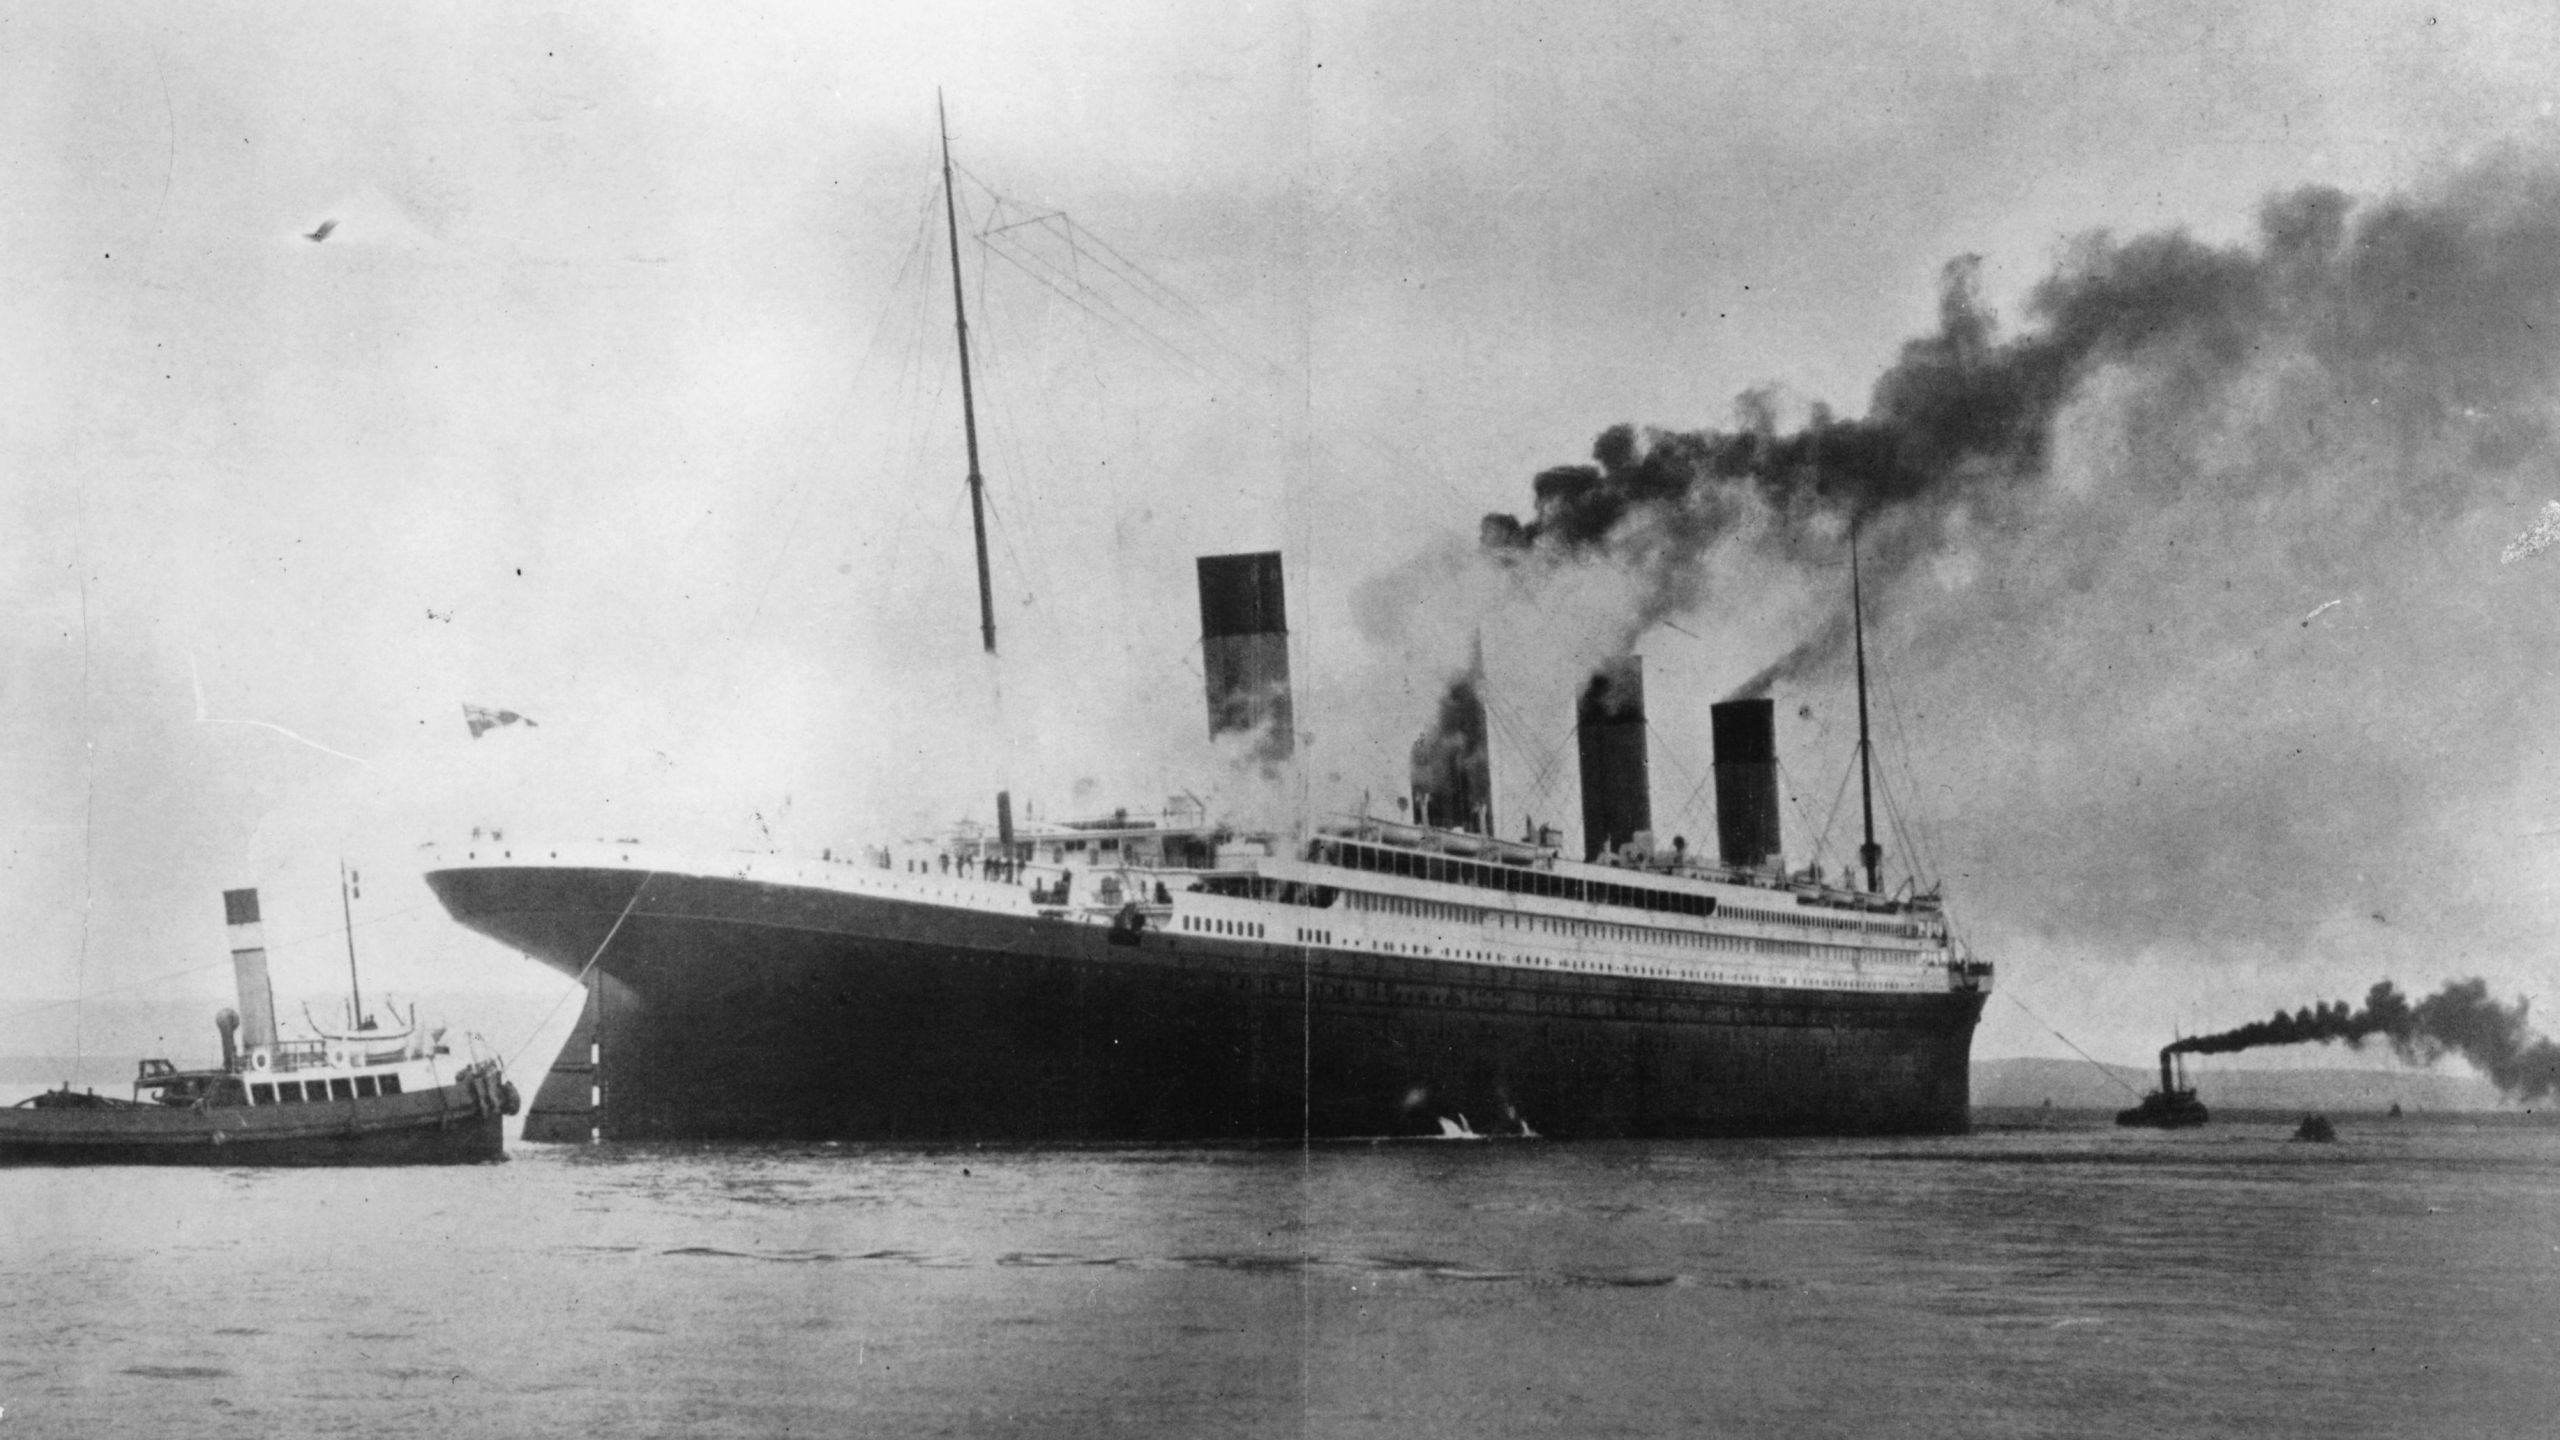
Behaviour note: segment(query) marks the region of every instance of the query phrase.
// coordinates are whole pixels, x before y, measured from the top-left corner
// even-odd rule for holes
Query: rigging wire
[[[1205,310],[1169,285],[1159,280],[1103,237],[1078,223],[1065,210],[1058,210],[1043,218],[1052,219],[1064,228],[1071,242],[1080,235],[1100,252],[1096,262],[1129,278],[1146,294],[1168,309],[1195,323],[1212,336],[1231,341],[1234,337]]]
[[[1674,813],[1675,817],[1695,815],[1701,817],[1700,827],[1705,835],[1715,837],[1719,812],[1715,806],[1700,807],[1700,803],[1713,779],[1712,763],[1708,773],[1698,781],[1690,793]]]
[[[51,1010],[84,1005],[88,1001],[161,984],[208,970],[228,967],[233,963],[226,959],[197,964],[119,986],[110,987],[76,996],[32,1005],[0,1014],[0,1026]]]
[[[1542,743],[1516,707],[1487,695],[1486,706],[1490,727],[1514,750],[1531,760],[1533,767],[1520,801],[1527,810],[1550,809],[1560,802],[1555,792],[1562,779],[1563,761],[1576,727],[1568,722],[1561,741]]]
[[[32,1015],[44,1015],[45,1010],[60,1010],[66,1004],[82,1004],[82,999],[99,999],[110,994],[124,994],[130,989],[141,989],[206,971],[229,968],[231,962],[225,957],[222,961],[203,961],[187,968],[103,989],[93,989],[82,997],[67,999],[48,999],[40,1004],[28,1004],[25,1010],[0,1011],[0,1025]],[[328,928],[285,940],[268,940],[266,952],[279,953],[337,938],[347,932],[341,928]],[[422,904],[405,904],[397,910],[385,910],[377,915],[367,915],[355,925],[360,930],[424,910]]]
[[[998,242],[982,232],[979,237],[985,252],[1003,259],[1029,278],[1087,316],[1108,325],[1115,325],[1139,338],[1190,377],[1212,385],[1221,378],[1215,370],[1116,305],[1071,274],[1062,285],[1055,277],[1058,266],[1018,245]]]
[[[82,1004],[85,1000],[105,997],[154,986],[210,970],[230,967],[234,962],[226,958],[196,964],[147,978],[69,998],[39,1003],[19,1009],[0,1013],[0,1025],[50,1010]],[[266,947],[270,953],[282,952],[323,941],[334,941],[345,931],[335,927],[287,939],[270,941]],[[356,928],[363,929],[425,909],[418,904],[370,915],[365,921],[356,922]]]
[[[1794,808],[1799,821],[1807,827],[1806,833],[1817,833],[1812,830],[1812,817],[1799,796],[1795,794],[1795,788],[1789,781],[1789,771],[1781,763],[1778,768],[1781,793],[1787,797],[1787,803]]]
[[[984,253],[1004,260],[1017,271],[1090,318],[1132,334],[1195,378],[1212,381],[1222,378],[1215,367],[1191,353],[1113,299],[1098,287],[1086,282],[1072,264],[1063,266],[1012,234],[1019,226],[996,227],[989,223],[973,230]],[[999,211],[1009,202],[999,193],[980,183]],[[1064,232],[1071,256],[1078,254],[1070,231]]]
[[[1846,792],[1850,777],[1855,771],[1850,767],[1844,767],[1841,773],[1842,778],[1836,790],[1833,803],[1816,840],[1814,860],[1817,864],[1828,851],[1829,843],[1835,826],[1839,823],[1840,813],[1845,804]]]
[[[999,459],[998,471],[1008,477],[1007,494],[1019,503],[1025,524],[1036,534],[1050,529],[1042,515],[1042,488],[1027,481],[1035,474],[1056,472],[1055,462],[1035,468],[1012,417],[1014,401],[1027,395],[1037,405],[1046,391],[1045,385],[1008,383],[1016,377],[1007,344],[1000,341],[999,309],[990,302],[988,265],[982,264],[977,269],[976,330],[984,342],[972,351],[977,370],[991,382],[982,386],[986,437]],[[1045,554],[1035,549],[1033,559],[1026,559],[1015,541],[1011,510],[997,504],[996,486],[989,485],[984,494],[991,530],[996,532],[1013,572],[1026,586],[1026,595],[1036,598],[1060,593],[1045,565]],[[984,257],[984,224],[963,204]]]
[[[1931,812],[1914,796],[1910,822],[1913,831],[1906,841],[1912,848],[1915,863],[1924,864],[1933,880],[1943,881],[1945,877],[1938,856],[1944,852],[1943,819],[1933,821]],[[1881,687],[1886,707],[1888,728],[1895,741],[1901,773],[1917,786],[1920,772],[1903,715],[1899,690],[1887,675]]]
[[[1194,303],[1064,211],[1049,211],[1005,227],[990,250],[1028,277],[1158,353],[1169,364],[1205,381],[1222,378],[1244,389],[1288,390],[1291,370],[1253,352]],[[1076,272],[1043,258],[1015,237],[1036,229],[1060,237],[1082,254],[1095,255],[1098,266],[1175,320],[1201,333],[1190,346],[1168,337],[1159,327],[1111,300],[1098,285],[1075,283],[1072,293],[1058,283],[1060,276],[1074,277]],[[1342,436],[1402,473],[1424,476],[1462,504],[1469,499],[1437,464],[1408,453],[1365,430],[1347,430]],[[1347,470],[1347,459],[1329,439],[1317,439],[1310,424],[1299,429],[1312,453]],[[973,174],[969,179],[996,201],[1028,211]],[[1302,372],[1312,357],[1300,356]]]
[[[1905,868],[1916,893],[1943,883],[1944,876],[1937,863],[1933,834],[1924,828],[1927,819],[1916,798],[1899,795],[1889,777],[1916,777],[1918,769],[1901,722],[1894,690],[1880,680],[1878,687],[1884,701],[1887,731],[1896,739],[1897,763],[1879,777],[1879,789],[1886,805],[1890,827],[1905,858]]]
[[[1126,637],[1137,633],[1136,608],[1132,592],[1128,529],[1123,523],[1112,526],[1112,595],[1117,607],[1115,632]],[[1110,421],[1103,399],[1112,386],[1091,326],[1077,326],[1074,333],[1082,350],[1084,371],[1093,381],[1093,420],[1105,427]],[[1108,513],[1121,517],[1131,512],[1126,487],[1129,466],[1113,470],[1105,460],[1099,468],[1108,487]],[[1069,268],[1076,285],[1084,287],[1082,251],[1070,242]],[[1065,212],[1051,212],[1063,221]]]
[[[1089,280],[1081,267],[1091,251],[1073,244],[1064,265],[1022,242],[1019,231],[1077,234],[1062,212],[1022,213],[1025,208],[961,167],[976,189],[963,195],[970,219],[969,232],[986,262],[979,267],[979,328],[993,336],[1007,312],[992,301],[996,259],[1005,261],[1008,271],[1026,276],[1050,297],[1104,329],[1136,337],[1160,358],[1191,359],[1191,355]],[[1047,595],[1063,593],[1045,565],[1050,553],[1035,544],[1026,552],[1019,540],[1025,524],[1035,536],[1053,528],[1043,519],[1040,489],[1016,484],[1011,511],[996,506],[1005,553],[1014,569]],[[1035,471],[1026,458],[1030,448],[1008,405],[989,406],[999,448],[1026,475]],[[1046,384],[1002,385],[1002,377],[1017,373],[1004,345],[983,346],[1000,383],[989,386],[991,394],[1017,399],[1026,393],[1045,409]],[[1105,370],[1093,345],[1093,328],[1074,327],[1088,354],[1087,372],[1100,382]],[[1213,383],[1219,378],[1209,367],[1195,362],[1172,367],[1196,380]],[[1125,633],[1130,607],[1125,573],[1117,594]],[[1126,471],[1113,472],[1107,463],[1100,467],[1116,487]],[[1051,413],[1042,435],[1063,431]],[[1126,531],[1114,528],[1114,544],[1125,551]],[[1168,286],[1151,285],[1159,295],[1173,295]],[[1183,301],[1185,312],[1196,317],[1201,313]],[[982,197],[987,205],[983,213],[975,202]],[[1046,469],[1064,469],[1052,459]]]
[[[1668,733],[1658,727],[1648,718],[1646,722],[1648,755],[1660,758],[1679,774],[1681,779],[1687,780],[1692,772],[1682,763]],[[1680,821],[1694,813],[1689,807],[1704,790],[1712,777],[1711,767],[1706,775],[1698,780],[1691,792],[1690,801],[1671,813],[1672,827],[1666,827],[1659,823],[1653,827],[1657,834],[1665,828],[1683,828]],[[1711,825],[1706,833],[1713,833]]]
[[[939,274],[940,248],[932,239],[933,203],[939,196],[930,186],[926,191],[915,244],[921,248],[922,271],[920,281],[906,288],[907,312],[900,368],[892,393],[893,412],[903,421],[904,431],[890,460],[890,474],[921,475],[932,437],[943,430],[943,404],[951,377],[947,368],[925,364],[935,280]],[[912,502],[895,506],[887,557],[878,588],[884,606],[895,598],[898,577],[909,548],[904,541],[918,509]],[[917,487],[905,486],[899,492],[903,498],[921,493]],[[930,395],[926,396],[926,376],[932,376]]]
[[[866,371],[887,327],[891,312],[921,251],[929,246],[932,194],[928,191],[919,205],[917,228],[887,289],[853,373],[857,376]],[[752,638],[774,584],[782,575],[785,562],[801,530],[810,503],[818,487],[808,483],[806,474],[791,487],[797,493],[784,535],[766,566],[747,623],[747,636]],[[850,391],[841,398],[829,422],[826,436],[811,459],[811,468],[823,472],[840,447],[851,407]]]
[[[1059,273],[1117,313],[1127,313],[1095,287],[1083,284],[1079,274],[1082,260],[1090,259],[1097,268],[1123,281],[1134,293],[1134,299],[1169,313],[1171,318],[1195,329],[1242,374],[1273,382],[1285,381],[1286,371],[1275,363],[1250,356],[1242,342],[1200,306],[1157,277],[1063,209],[1052,208],[1025,214],[1025,218],[1000,226],[991,223],[980,235],[989,242],[1035,226],[1068,248],[1072,264],[1062,268],[1023,243],[1006,240],[1021,257]],[[961,172],[994,199],[999,206],[1010,205],[1021,212],[1031,210],[961,166]]]

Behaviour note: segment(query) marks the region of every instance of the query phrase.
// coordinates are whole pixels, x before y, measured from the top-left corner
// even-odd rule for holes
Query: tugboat
[[[2172,1048],[2164,1048],[2160,1054],[2160,1089],[2142,1098],[2139,1105],[2117,1112],[2116,1123],[2121,1126],[2170,1129],[2202,1126],[2209,1122],[2209,1112],[2192,1086],[2177,1083],[2184,1078]]]
[[[130,1099],[74,1091],[68,1084],[0,1111],[0,1164],[123,1164],[301,1166],[468,1163],[503,1159],[502,1118],[518,1110],[518,1097],[496,1058],[476,1056],[456,1067],[441,1028],[420,1032],[414,1009],[392,1029],[363,1014],[359,988],[345,1028],[312,1025],[316,1039],[279,1039],[255,889],[224,893],[240,1008],[216,1014],[223,1056],[218,1068],[183,1070],[165,1059],[141,1060]]]

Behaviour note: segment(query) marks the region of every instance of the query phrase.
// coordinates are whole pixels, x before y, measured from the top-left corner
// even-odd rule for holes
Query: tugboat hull
[[[0,1165],[111,1165],[332,1166],[478,1163],[503,1159],[503,1102],[497,1085],[470,1076],[455,1084],[410,1094],[298,1105],[177,1107],[148,1104],[32,1104],[0,1110]]]
[[[2188,1090],[2164,1095],[2156,1093],[2145,1096],[2141,1104],[2119,1111],[2115,1121],[2119,1126],[2170,1129],[2199,1127],[2209,1123],[2209,1109]]]

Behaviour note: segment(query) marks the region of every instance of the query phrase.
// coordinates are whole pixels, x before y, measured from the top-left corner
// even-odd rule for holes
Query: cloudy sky
[[[1495,680],[1501,810],[1566,822],[1571,673],[1631,602],[1627,547],[1495,568],[1475,546],[1486,513],[1532,514],[1531,477],[1588,458],[1603,429],[1737,430],[1875,413],[1912,340],[1944,335],[1949,261],[1969,255],[1983,345],[2038,337],[2056,287],[2173,232],[2293,299],[2168,345],[2137,318],[2058,371],[2032,443],[1876,520],[1895,551],[1871,595],[1897,816],[2002,982],[1976,1054],[2065,1054],[2044,1021],[2111,1060],[2293,1004],[2481,974],[2503,995],[2547,995],[2560,908],[2560,774],[2549,743],[2560,554],[2498,560],[2560,489],[2550,431],[2560,272],[2531,259],[2560,228],[2560,42],[2532,6],[2121,4],[1486,5],[938,4],[907,7],[57,7],[0,13],[2,525],[0,918],[11,932],[0,1049],[53,1049],[69,996],[227,997],[215,892],[266,889],[281,990],[322,995],[337,983],[335,865],[357,865],[382,985],[540,992],[556,978],[445,923],[419,881],[425,842],[472,828],[818,850],[984,813],[1000,783],[1045,815],[1205,792],[1240,810],[1262,803],[1202,738],[1192,556],[1273,546],[1287,551],[1308,803],[1394,793],[1402,752],[1478,630]],[[1688,609],[1645,631],[1661,828],[1706,833],[1704,707],[1821,634],[1845,601],[1845,548],[1822,514],[1784,534],[1749,524],[1697,552]],[[951,111],[993,519],[1001,662],[979,656],[934,150],[937,86]],[[1820,657],[1778,684],[1793,852],[1839,860],[1856,837],[1824,828],[1852,755],[1842,670]],[[2294,269],[2270,200],[2335,192],[2333,245]],[[539,721],[470,739],[466,701]]]

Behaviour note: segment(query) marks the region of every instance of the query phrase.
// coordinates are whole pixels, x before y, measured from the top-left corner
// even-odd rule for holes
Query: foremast
[[[971,505],[983,648],[991,656],[997,653],[979,444],[974,415],[974,397],[965,306],[965,292],[958,241],[952,165],[948,135],[947,115],[939,89],[937,99],[947,231],[951,260],[957,342],[968,470],[966,479]]]
[[[965,304],[965,289],[957,231],[955,190],[945,105],[937,89],[937,111],[947,229],[954,296],[954,311],[967,463],[966,481],[971,509],[983,651],[992,661],[997,651],[985,513],[984,486],[974,408],[974,392]],[[1013,827],[1009,788],[999,787],[996,799],[999,835],[1008,855],[1013,847]]]

